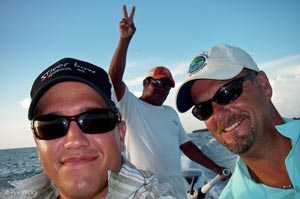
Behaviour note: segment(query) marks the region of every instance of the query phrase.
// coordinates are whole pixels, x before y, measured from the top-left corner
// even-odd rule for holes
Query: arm
[[[204,154],[193,142],[189,141],[181,145],[180,146],[181,151],[189,158],[195,162],[196,162],[211,170],[220,175],[222,175],[222,172],[225,168],[218,165]]]
[[[136,29],[134,25],[133,19],[135,10],[135,7],[132,8],[129,18],[127,12],[125,4],[123,7],[123,18],[120,22],[119,25],[120,37],[117,48],[116,49],[110,64],[109,70],[108,72],[110,76],[115,89],[116,95],[118,101],[123,97],[125,89],[125,84],[123,81],[123,75],[125,70],[126,62],[126,58],[127,52],[129,45],[131,39],[134,34]]]

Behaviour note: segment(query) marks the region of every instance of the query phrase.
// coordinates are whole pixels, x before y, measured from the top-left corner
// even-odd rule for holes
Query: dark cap
[[[65,58],[58,61],[43,71],[36,79],[33,84],[30,95],[32,100],[29,108],[28,115],[29,120],[32,120],[34,115],[35,109],[40,99],[47,90],[53,86],[59,83],[69,81],[75,81],[84,83],[88,85],[97,91],[105,101],[110,108],[115,108],[116,99],[111,81],[106,71],[101,68],[94,65],[90,63],[75,59],[71,58]]]

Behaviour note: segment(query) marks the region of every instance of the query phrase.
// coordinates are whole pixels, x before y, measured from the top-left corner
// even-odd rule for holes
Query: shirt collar
[[[281,134],[285,136],[286,137],[290,138],[292,142],[295,142],[298,138],[299,140],[300,130],[300,120],[293,119],[283,118],[285,122],[285,123],[280,125],[276,125],[275,127],[279,132]]]

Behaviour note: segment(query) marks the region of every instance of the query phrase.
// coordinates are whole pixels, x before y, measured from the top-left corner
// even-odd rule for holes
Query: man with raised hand
[[[119,109],[127,125],[127,132],[125,137],[126,157],[139,168],[151,171],[158,176],[159,179],[171,183],[176,190],[184,197],[186,197],[186,191],[181,170],[181,151],[189,158],[221,175],[224,168],[219,166],[200,151],[196,145],[191,142],[184,129],[175,110],[171,107],[163,104],[168,96],[170,89],[175,86],[175,82],[170,71],[166,67],[160,66],[155,67],[149,70],[143,81],[143,93],[139,98],[129,91],[123,80],[123,76],[125,69],[127,51],[131,40],[136,30],[133,22],[135,7],[133,7],[129,16],[125,6],[123,6],[123,19],[119,22],[120,39],[110,65],[109,71],[116,93],[117,100],[119,101]]]

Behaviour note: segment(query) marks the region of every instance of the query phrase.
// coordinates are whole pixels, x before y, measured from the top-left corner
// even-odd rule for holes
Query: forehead
[[[86,84],[81,82],[71,81],[65,81],[67,82],[63,82],[56,84],[47,90],[42,97],[45,95],[51,96],[52,95],[65,95],[67,96],[71,94],[73,95],[83,93],[87,93],[97,95],[102,98],[100,94],[98,94],[98,92],[90,86]]]
[[[79,82],[63,82],[57,84],[53,86],[45,92],[39,101],[36,109],[42,110],[41,109],[45,110],[64,108],[70,110],[75,107],[83,109],[88,106],[95,107],[103,107],[107,108],[107,105],[99,93],[91,87],[86,84]]]
[[[192,85],[191,88],[192,93],[194,91],[205,91],[215,87],[219,87],[218,88],[223,85],[230,81],[231,80],[218,80],[206,79],[203,79],[199,80],[195,80]]]

